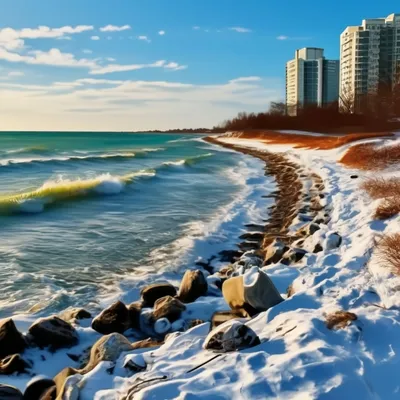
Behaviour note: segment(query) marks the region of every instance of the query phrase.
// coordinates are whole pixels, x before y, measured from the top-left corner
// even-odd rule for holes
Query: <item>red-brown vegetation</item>
[[[313,136],[305,134],[288,134],[275,131],[245,131],[247,132],[237,133],[237,137],[244,139],[257,139],[272,144],[289,144],[296,148],[304,148],[326,150],[335,148],[360,140],[379,137],[386,137],[393,136],[393,134],[386,132],[364,133],[352,133],[340,135],[325,135]]]
[[[367,170],[375,170],[382,169],[400,162],[400,145],[380,146],[376,144],[371,143],[367,144],[361,144],[353,146],[347,151],[340,161],[342,163],[349,167]]]
[[[374,199],[382,199],[382,201],[376,209],[374,217],[381,220],[390,218],[400,213],[400,178],[393,177],[388,179],[378,178],[370,179],[364,182],[361,187]]]
[[[338,311],[332,314],[331,314],[326,317],[326,324],[327,328],[331,330],[333,329],[337,330],[339,329],[343,329],[350,325],[352,321],[357,320],[357,316],[353,313],[344,311]]]
[[[391,235],[387,235],[379,242],[377,250],[379,259],[382,265],[389,268],[395,275],[400,275],[400,233],[396,233]]]

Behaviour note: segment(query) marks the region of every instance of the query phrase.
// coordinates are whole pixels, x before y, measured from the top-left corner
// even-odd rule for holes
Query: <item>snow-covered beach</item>
[[[68,379],[63,398],[84,400],[129,399],[308,399],[354,398],[367,399],[398,399],[400,387],[396,379],[400,347],[399,335],[400,325],[398,290],[400,279],[385,268],[375,251],[377,241],[385,234],[399,231],[399,216],[380,222],[373,217],[377,205],[360,186],[364,179],[377,176],[377,172],[352,170],[339,163],[342,156],[356,142],[328,150],[300,149],[288,144],[272,145],[260,140],[226,135],[217,139],[223,144],[243,147],[261,153],[280,154],[296,172],[302,185],[298,205],[285,234],[289,236],[318,220],[319,229],[307,234],[300,246],[304,251],[299,262],[272,262],[260,266],[273,282],[283,300],[267,310],[247,319],[239,319],[259,338],[259,344],[235,351],[217,352],[205,348],[205,342],[210,330],[211,317],[215,311],[228,311],[229,307],[221,292],[221,272],[233,263],[206,259],[207,269],[201,269],[208,287],[194,302],[187,302],[166,338],[148,348],[131,349],[117,334],[111,334],[109,346],[90,371],[78,370],[85,360],[86,351],[103,336],[91,328],[91,319],[72,319],[78,341],[73,347],[52,352],[44,349],[28,348],[22,356],[30,362],[29,374],[1,376],[0,383],[17,386],[22,392],[34,374],[52,378],[66,367],[76,368]],[[342,329],[328,329],[326,318],[339,311],[348,312],[357,318],[348,321]],[[25,333],[34,321],[30,315],[15,315],[13,319],[19,331]],[[251,262],[248,266],[244,261],[234,273],[251,280],[253,272]],[[399,176],[394,167],[378,172],[386,177]],[[305,208],[317,197],[320,209]],[[176,274],[172,283],[167,274],[160,278],[179,286]],[[131,343],[135,336],[131,329],[124,333]],[[384,138],[363,140],[387,145]],[[193,320],[201,320],[194,327],[188,328]]]

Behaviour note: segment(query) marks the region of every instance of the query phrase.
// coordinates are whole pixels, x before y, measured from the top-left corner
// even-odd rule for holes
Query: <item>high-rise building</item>
[[[286,101],[287,111],[289,115],[297,115],[299,109],[309,106],[318,106],[322,107],[331,103],[338,101],[339,93],[339,61],[335,60],[326,60],[324,56],[324,50],[320,48],[304,48],[296,51],[295,58],[287,63],[286,68]]]
[[[350,96],[354,97],[356,108],[365,94],[378,91],[380,83],[387,84],[393,84],[397,79],[400,68],[400,14],[392,14],[385,18],[369,19],[363,20],[361,26],[350,26],[345,29],[340,38],[340,97],[342,101]]]

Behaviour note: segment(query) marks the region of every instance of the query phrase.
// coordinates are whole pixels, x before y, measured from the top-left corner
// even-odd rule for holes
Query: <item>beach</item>
[[[275,144],[228,134],[206,140],[211,149],[218,147],[235,157],[256,160],[257,169],[245,184],[258,186],[246,200],[230,208],[218,232],[229,222],[230,237],[215,243],[217,236],[208,236],[208,245],[197,247],[189,268],[169,269],[124,278],[120,284],[125,290],[102,299],[101,308],[89,309],[91,316],[78,317],[76,313],[68,320],[73,329],[71,346],[51,351],[31,345],[21,354],[33,364],[26,374],[4,376],[1,381],[24,390],[33,375],[40,374],[52,378],[65,367],[74,368],[63,380],[66,389],[79,394],[79,399],[141,399],[208,398],[212,399],[243,398],[285,398],[289,399],[346,397],[373,398],[373,393],[384,399],[396,399],[395,367],[398,361],[396,350],[400,345],[396,333],[399,328],[396,289],[400,279],[382,268],[375,250],[376,239],[398,227],[398,216],[383,222],[375,221],[373,215],[376,205],[360,187],[360,183],[375,173],[348,168],[338,162],[353,143],[326,150],[307,148],[300,149],[288,144]],[[227,351],[216,350],[208,346],[210,336],[217,327],[214,312],[230,312],[223,283],[235,277],[243,277],[245,289],[253,286],[257,270],[269,277],[279,297],[275,305],[254,314],[237,316],[235,320],[257,339]],[[32,332],[35,314],[19,313],[11,316],[21,333]],[[94,345],[114,350],[96,358],[86,350]],[[386,138],[367,138],[382,146],[389,145]],[[246,219],[239,210],[244,208],[258,218]],[[396,177],[394,169],[383,174]],[[163,314],[165,302],[171,307]],[[381,380],[382,374],[393,379]],[[46,310],[45,317],[53,315]]]

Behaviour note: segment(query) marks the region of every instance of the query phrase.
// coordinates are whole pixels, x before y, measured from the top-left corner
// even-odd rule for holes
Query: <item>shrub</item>
[[[384,236],[382,240],[378,244],[377,250],[378,252],[378,258],[380,262],[383,266],[388,267],[395,275],[400,275],[400,233],[394,233],[396,234],[388,235]]]

